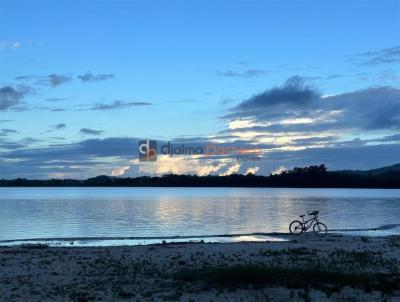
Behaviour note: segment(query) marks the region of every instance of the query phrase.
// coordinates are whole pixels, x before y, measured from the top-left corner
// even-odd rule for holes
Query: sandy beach
[[[284,236],[289,241],[273,242],[210,243],[186,243],[109,247],[48,247],[39,245],[0,247],[0,301],[7,301],[350,301],[400,301],[400,236],[376,237],[356,237],[331,234],[321,239],[309,233],[296,237]]]

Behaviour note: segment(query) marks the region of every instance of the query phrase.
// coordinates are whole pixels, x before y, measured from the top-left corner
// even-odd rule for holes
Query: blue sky
[[[0,177],[85,177],[100,174],[129,175],[174,173],[244,173],[251,171],[262,174],[293,166],[324,162],[332,169],[352,168],[365,169],[398,162],[400,115],[399,85],[400,41],[400,3],[396,1],[59,1],[0,1]],[[234,159],[166,158],[153,165],[142,166],[138,161],[135,142],[139,137],[174,141],[181,138],[202,142],[213,140],[231,144],[266,144],[264,160],[260,163],[239,163]],[[89,144],[109,150],[106,155],[89,150],[84,154],[76,151]],[[293,106],[302,95],[316,97],[305,102],[302,107]],[[119,150],[124,143],[132,146],[132,154]],[[270,125],[294,125],[290,131],[286,128],[278,130]],[[261,95],[255,102],[253,96]]]

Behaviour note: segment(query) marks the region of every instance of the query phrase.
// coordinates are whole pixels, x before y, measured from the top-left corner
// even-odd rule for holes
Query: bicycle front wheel
[[[328,230],[325,224],[320,222],[318,222],[314,224],[313,231],[315,235],[322,237],[326,235],[328,231]]]
[[[299,235],[300,234],[303,232],[303,225],[300,221],[296,221],[296,220],[292,222],[291,222],[289,226],[289,230],[291,234]]]

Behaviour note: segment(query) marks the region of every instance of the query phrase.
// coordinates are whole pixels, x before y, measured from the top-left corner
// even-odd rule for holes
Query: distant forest
[[[249,173],[245,175],[235,174],[224,176],[216,176],[212,175],[206,176],[168,174],[160,177],[151,177],[145,176],[141,177],[129,178],[111,177],[103,175],[84,180],[66,179],[34,180],[22,179],[0,180],[0,187],[98,187],[102,186],[111,187],[283,187],[316,188],[400,188],[400,164],[395,165],[388,167],[365,171],[354,171],[350,170],[340,171],[327,171],[326,167],[322,164],[301,168],[296,167],[292,170],[284,171],[280,174],[267,176],[260,176]]]

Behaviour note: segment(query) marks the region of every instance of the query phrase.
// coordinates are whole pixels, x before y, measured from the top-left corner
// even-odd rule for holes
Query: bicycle
[[[302,218],[302,222],[298,220],[295,220],[291,222],[289,226],[289,230],[291,234],[299,235],[304,232],[308,230],[313,224],[313,231],[316,236],[322,237],[326,235],[328,231],[328,230],[325,224],[319,221],[319,216],[318,218],[319,211],[312,211],[314,212],[310,212],[306,213],[310,216],[314,216],[313,217],[305,221],[304,217],[306,216],[304,215],[300,215],[298,216]]]

